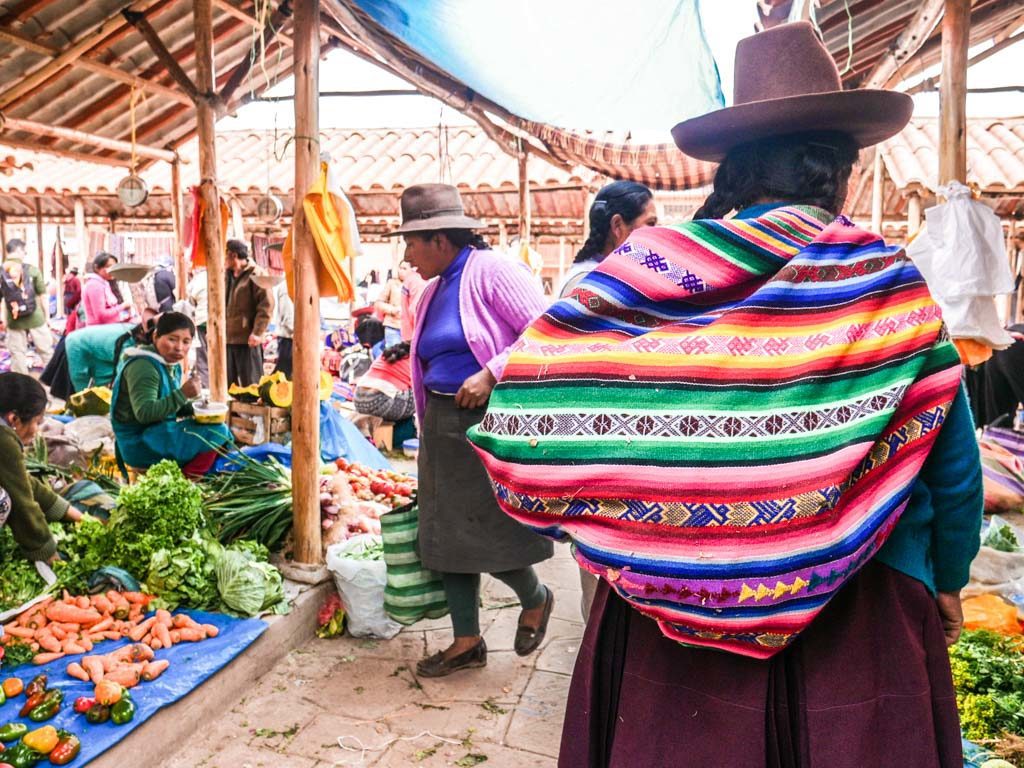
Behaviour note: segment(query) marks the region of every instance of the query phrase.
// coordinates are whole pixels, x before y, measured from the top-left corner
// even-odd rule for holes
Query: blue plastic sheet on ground
[[[321,456],[324,461],[333,461],[339,458],[344,458],[350,462],[358,463],[374,469],[390,470],[392,468],[389,461],[369,442],[356,426],[328,403],[322,401],[320,408]]]
[[[962,745],[964,757],[964,768],[979,768],[986,761],[993,758],[994,754],[985,748],[981,747],[962,737]]]
[[[49,724],[77,735],[82,743],[80,755],[70,765],[76,767],[83,766],[117,744],[132,730],[161,709],[184,697],[226,665],[266,630],[267,623],[258,619],[239,619],[220,614],[186,611],[197,622],[214,625],[220,630],[217,637],[194,643],[185,642],[155,652],[155,659],[168,659],[171,665],[156,681],[140,683],[131,693],[137,712],[132,722],[124,725],[88,723],[83,715],[74,712],[73,701],[80,696],[93,697],[94,684],[69,677],[66,672],[67,665],[73,661],[80,661],[81,655],[69,656],[43,666],[26,665],[15,670],[10,674],[22,678],[26,684],[38,674],[48,674],[49,688],[59,688],[64,691],[64,702],[58,715],[45,723],[34,723],[26,718],[18,718],[17,714],[25,701],[24,695],[15,697],[0,707],[0,724],[14,721],[23,722],[32,730]],[[128,644],[128,640],[105,642],[97,645],[92,654],[105,654]]]
[[[242,465],[237,458],[231,458],[242,454],[256,461],[262,462],[271,457],[286,467],[291,467],[291,448],[277,443],[264,443],[259,445],[246,446],[239,450],[232,451],[228,456],[219,457],[211,471],[216,472],[226,472],[237,471]]]

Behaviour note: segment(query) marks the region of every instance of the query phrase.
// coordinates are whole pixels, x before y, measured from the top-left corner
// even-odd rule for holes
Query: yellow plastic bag
[[[1016,607],[995,594],[985,594],[964,600],[962,604],[965,628],[974,630],[983,629],[1010,635],[1021,634],[1022,630]]]

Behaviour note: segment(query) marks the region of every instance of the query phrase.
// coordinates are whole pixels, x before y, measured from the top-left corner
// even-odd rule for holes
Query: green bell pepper
[[[28,731],[28,726],[23,723],[11,722],[0,727],[0,742],[11,742],[16,741],[23,737]]]
[[[123,698],[111,707],[111,720],[118,725],[122,725],[132,721],[136,712],[136,707],[133,701],[127,698]]]
[[[43,700],[28,713],[28,718],[34,722],[42,722],[53,718],[60,710],[64,695],[60,689],[52,689],[45,694]]]
[[[106,705],[95,704],[85,714],[86,720],[91,724],[101,724],[107,722],[110,717],[110,707]]]
[[[2,754],[5,761],[15,768],[31,768],[42,759],[43,755],[27,746],[23,743],[19,743]]]

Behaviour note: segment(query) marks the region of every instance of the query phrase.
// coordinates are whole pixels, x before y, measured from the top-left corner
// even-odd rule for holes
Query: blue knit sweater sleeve
[[[932,552],[936,590],[943,592],[956,592],[968,583],[970,566],[980,547],[980,532],[983,516],[983,486],[980,454],[975,435],[973,421],[965,390],[961,386],[933,448],[922,469],[919,478],[929,489],[934,516],[932,526]]]

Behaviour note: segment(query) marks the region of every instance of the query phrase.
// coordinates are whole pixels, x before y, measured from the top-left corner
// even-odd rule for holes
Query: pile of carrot
[[[60,599],[49,597],[24,612],[4,627],[6,642],[17,641],[28,643],[36,654],[33,659],[34,664],[45,664],[69,655],[90,653],[95,644],[104,640],[117,640],[127,637],[154,650],[165,648],[182,641],[193,642],[216,636],[218,629],[212,625],[201,625],[184,615],[174,616],[163,610],[148,618],[143,615],[154,596],[133,592],[119,592],[111,590],[104,594],[74,597],[65,592]]]
[[[150,646],[140,643],[134,643],[104,655],[87,655],[82,658],[81,663],[74,662],[68,665],[67,672],[70,676],[83,681],[91,681],[95,684],[106,681],[128,688],[134,687],[144,680],[153,681],[169,667],[169,660],[154,660],[154,652]]]

